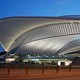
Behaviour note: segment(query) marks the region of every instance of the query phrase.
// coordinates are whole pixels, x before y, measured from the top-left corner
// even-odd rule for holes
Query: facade
[[[59,56],[61,55],[72,54],[76,53],[79,57],[80,45],[80,19],[78,18],[72,18],[66,17],[68,18],[62,17],[14,17],[10,18],[5,18],[0,20],[0,41],[1,43],[4,47],[6,51],[10,54],[14,54],[22,56],[26,56],[27,54],[27,57],[34,56],[38,56],[36,57],[42,56],[46,56],[44,57],[51,56],[55,56],[59,55]]]

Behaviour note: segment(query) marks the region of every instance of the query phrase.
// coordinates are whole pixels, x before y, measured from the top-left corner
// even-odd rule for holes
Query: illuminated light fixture
[[[39,59],[30,59],[33,61],[39,61]]]
[[[6,58],[6,62],[8,63],[9,62],[15,61],[15,59],[13,58]]]

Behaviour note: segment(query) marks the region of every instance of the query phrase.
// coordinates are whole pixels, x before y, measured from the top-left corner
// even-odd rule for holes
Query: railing
[[[50,73],[58,73],[63,71],[68,72],[70,72],[74,69],[80,69],[80,67],[74,67],[70,65],[69,66],[65,66],[51,65],[45,65],[31,64],[0,64],[0,75],[6,75],[15,74],[13,75],[20,74],[27,74],[25,75],[32,74],[43,74],[47,73],[45,74]]]

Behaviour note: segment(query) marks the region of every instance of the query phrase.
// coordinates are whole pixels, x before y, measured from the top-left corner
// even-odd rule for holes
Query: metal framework
[[[80,20],[78,19],[73,18],[69,19],[70,18],[52,17],[54,18],[48,17],[15,17],[11,18],[7,18],[3,19],[0,20],[0,41],[8,52],[12,53],[16,53],[16,54],[18,53],[22,55],[31,54],[31,55],[35,54],[44,55],[57,55],[64,54],[79,50],[80,46]],[[72,43],[73,42],[75,43]]]

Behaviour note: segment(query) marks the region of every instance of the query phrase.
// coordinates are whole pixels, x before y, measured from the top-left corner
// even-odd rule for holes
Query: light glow
[[[9,62],[15,61],[15,59],[13,58],[6,58],[6,62],[8,63]]]

